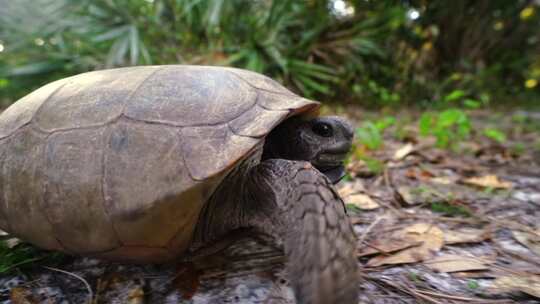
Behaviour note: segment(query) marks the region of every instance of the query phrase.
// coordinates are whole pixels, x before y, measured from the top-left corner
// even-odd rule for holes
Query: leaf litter
[[[384,143],[379,150],[353,152],[347,167],[351,178],[338,184],[337,188],[345,203],[352,206],[348,211],[358,237],[357,254],[362,271],[359,303],[391,304],[398,303],[538,303],[540,299],[540,229],[540,204],[536,198],[540,196],[540,160],[527,144],[539,139],[539,135],[530,133],[509,137],[503,145],[480,137],[473,138],[461,145],[464,151],[438,149],[433,138],[420,136],[416,127],[408,125],[406,143],[392,136],[392,125],[384,135]],[[87,258],[69,258],[57,267],[84,279],[91,287],[94,295],[91,304],[106,303],[197,303],[266,303],[268,295],[285,303],[295,303],[283,269],[285,260],[279,251],[256,238],[247,237],[218,253],[219,263],[209,259],[192,263],[188,261],[163,265],[138,265],[111,263]],[[73,276],[48,270],[37,260],[32,268],[17,269],[0,275],[0,301],[15,303],[86,303],[88,292],[80,280]],[[511,153],[512,145],[521,139],[526,148],[522,154]],[[480,115],[472,119],[481,124],[491,115]],[[512,121],[497,123],[512,129]]]

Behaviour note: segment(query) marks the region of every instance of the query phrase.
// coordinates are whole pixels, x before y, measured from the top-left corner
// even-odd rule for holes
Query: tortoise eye
[[[316,134],[323,137],[330,137],[333,135],[333,131],[332,126],[326,123],[320,122],[319,123],[315,123],[312,127],[312,131]]]

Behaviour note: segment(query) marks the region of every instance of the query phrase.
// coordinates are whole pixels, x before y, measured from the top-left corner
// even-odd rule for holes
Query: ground
[[[470,112],[465,123],[459,114],[433,115],[428,130],[422,130],[421,118],[405,112],[386,114],[376,113],[368,115],[365,111],[347,108],[336,112],[349,116],[358,128],[358,137],[348,165],[349,176],[336,186],[346,204],[358,238],[357,249],[358,259],[362,272],[360,303],[540,303],[540,150],[540,113],[511,110]],[[159,266],[114,264],[86,258],[64,257],[52,260],[49,254],[30,249],[40,260],[32,262],[31,258],[21,260],[19,265],[3,265],[4,273],[0,275],[0,303],[292,303],[292,293],[282,272],[284,260],[280,252],[266,246],[253,237],[243,237],[220,253],[200,260]],[[19,244],[7,252],[12,252],[29,245]],[[463,128],[470,129],[469,136],[460,133]],[[270,294],[273,301],[266,301]]]

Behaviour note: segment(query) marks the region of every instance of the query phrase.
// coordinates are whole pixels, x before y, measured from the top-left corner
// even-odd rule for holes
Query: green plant
[[[495,128],[485,128],[483,131],[484,136],[485,136],[499,143],[502,143],[506,141],[506,135],[501,131]]]
[[[479,285],[477,281],[475,280],[468,280],[467,283],[467,287],[470,289],[475,290],[479,288]]]
[[[374,174],[377,175],[381,174],[385,169],[385,166],[383,162],[375,158],[367,156],[365,156],[361,158],[365,163],[369,171]]]
[[[362,211],[363,210],[356,205],[351,203],[347,203],[345,206],[348,211],[358,213]]]
[[[45,264],[55,264],[65,259],[65,255],[57,252],[52,252],[44,251],[25,243],[18,244],[11,248],[3,241],[0,241],[0,274],[12,271],[18,268],[22,268],[31,267],[36,261]]]
[[[377,150],[382,146],[383,142],[383,135],[385,130],[389,127],[395,124],[396,120],[394,117],[385,117],[374,122],[370,121],[367,121],[362,124],[362,126],[356,129],[356,135],[359,142],[366,147],[371,150]]]
[[[374,150],[378,149],[382,146],[383,140],[381,132],[373,123],[368,121],[362,124],[362,126],[356,129],[356,135],[359,142],[370,150]]]
[[[342,89],[358,84],[367,88],[368,79],[362,76],[368,73],[374,78],[389,73],[381,70],[389,59],[382,44],[390,32],[396,32],[405,21],[403,7],[359,2],[347,3],[349,13],[343,14],[334,10],[328,1],[313,1],[273,0],[267,1],[221,0],[20,0],[5,2],[0,15],[0,77],[10,79],[7,90],[16,97],[36,86],[60,77],[88,70],[127,65],[180,63],[187,64],[231,65],[267,74],[307,96],[331,98],[351,91]],[[381,85],[378,90],[383,98],[396,98]]]
[[[420,136],[434,135],[437,140],[437,147],[446,148],[453,146],[458,142],[469,137],[471,128],[471,124],[467,114],[461,110],[453,108],[437,113],[427,112],[422,115],[419,121]]]
[[[415,272],[408,272],[407,274],[410,280],[416,283],[419,283],[421,280],[421,278],[419,274]]]
[[[525,144],[521,142],[516,142],[518,143],[514,143],[511,147],[512,154],[516,156],[520,156],[524,154],[526,150],[526,146]]]
[[[458,216],[469,217],[471,216],[471,212],[466,207],[449,202],[443,201],[439,201],[441,202],[434,202],[430,204],[430,209],[434,212],[441,213],[445,215],[452,216]]]
[[[485,105],[487,101],[512,100],[517,93],[527,98],[538,96],[539,59],[536,41],[540,30],[540,14],[534,13],[537,8],[528,1],[485,1],[452,3],[443,1],[380,1],[342,0],[312,1],[277,0],[257,1],[235,0],[18,0],[3,1],[0,13],[0,79],[8,79],[1,87],[0,102],[7,105],[37,87],[53,80],[89,70],[138,64],[194,64],[231,65],[267,74],[299,93],[325,101],[361,102],[365,105],[393,105],[400,102],[444,103],[472,108]],[[520,13],[525,10],[534,12],[524,19]],[[419,13],[419,18],[411,19],[407,12]],[[468,16],[454,19],[448,16]],[[499,95],[513,97],[501,99]],[[338,1],[342,8],[336,9]]]
[[[369,80],[367,83],[367,87],[369,92],[374,98],[374,99],[379,101],[380,104],[385,105],[397,104],[401,98],[398,92],[391,92],[391,90],[385,87],[378,84],[373,80]]]

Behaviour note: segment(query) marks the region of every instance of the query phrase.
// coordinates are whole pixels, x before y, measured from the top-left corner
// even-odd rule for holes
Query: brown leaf
[[[492,262],[485,261],[481,259],[474,258],[456,255],[454,254],[446,254],[434,258],[424,262],[424,266],[425,265],[430,268],[439,272],[443,272],[447,273],[465,271],[470,271],[487,270],[489,266],[486,266]]]
[[[449,230],[444,232],[444,240],[445,244],[451,244],[472,243],[476,243],[481,242],[489,238],[490,236],[489,232],[481,229],[465,228],[458,230]]]
[[[136,286],[135,288],[129,291],[127,298],[127,304],[143,304],[144,302],[144,292],[141,286]]]
[[[444,242],[443,233],[437,226],[431,225],[424,223],[419,223],[407,227],[394,233],[394,237],[406,239],[412,242],[422,242],[421,246],[412,247],[402,250],[390,256],[377,256],[368,261],[367,266],[378,266],[388,264],[393,264],[412,263],[426,260],[431,258],[435,252],[439,251],[442,247]]]
[[[407,170],[405,174],[408,178],[420,180],[425,181],[430,180],[435,176],[431,171],[424,169],[412,168],[408,170]]]
[[[397,188],[397,193],[401,199],[401,201],[410,206],[425,203],[430,203],[432,202],[441,201],[441,195],[439,195],[433,190],[427,188],[421,187],[415,187],[401,186]]]
[[[356,180],[353,182],[344,183],[344,185],[338,189],[338,193],[340,197],[344,198],[352,194],[359,193],[363,193],[366,191],[364,187],[362,182],[358,180]]]
[[[393,158],[394,161],[398,161],[403,159],[415,150],[414,145],[410,143],[408,143],[399,149],[394,153]]]
[[[371,210],[376,209],[380,207],[378,203],[374,201],[371,197],[365,194],[352,194],[354,195],[349,195],[344,201],[348,204],[352,204],[363,210]]]
[[[527,274],[524,273],[519,275],[511,275],[500,277],[495,280],[490,287],[490,291],[496,294],[509,292],[516,291],[520,291],[528,294],[535,297],[540,298],[540,276],[537,275]]]
[[[15,287],[10,290],[10,297],[11,303],[16,304],[33,304],[38,302],[33,298],[31,293],[28,289],[21,287]]]
[[[364,247],[362,247],[358,250],[357,255],[359,257],[371,255],[380,253],[385,254],[391,253],[408,248],[421,245],[424,242],[413,240],[415,239],[394,238],[392,236],[388,237],[379,238],[369,243]]]
[[[500,180],[496,175],[484,175],[486,176],[468,178],[463,180],[463,183],[476,186],[487,188],[504,189],[509,189],[513,187],[512,183]]]
[[[430,178],[430,182],[437,184],[448,185],[450,185],[456,183],[457,180],[455,178],[449,177],[435,177],[431,179]]]

